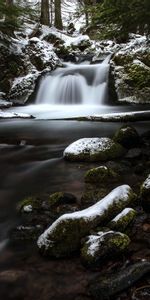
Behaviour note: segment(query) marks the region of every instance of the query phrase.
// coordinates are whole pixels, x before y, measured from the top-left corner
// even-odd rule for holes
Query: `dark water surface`
[[[114,133],[122,124],[116,123],[99,123],[89,122],[34,120],[9,120],[0,122],[0,153],[0,256],[0,299],[39,299],[43,300],[56,299],[64,299],[70,295],[68,300],[79,299],[78,295],[84,294],[85,283],[87,276],[91,276],[88,271],[85,271],[78,260],[74,258],[70,260],[52,261],[47,261],[40,257],[35,246],[20,245],[20,247],[9,247],[9,232],[20,220],[16,213],[16,203],[26,196],[47,190],[50,193],[58,191],[65,191],[73,193],[79,198],[83,189],[83,179],[85,171],[90,165],[71,163],[65,162],[62,157],[63,151],[71,142],[83,137],[111,137]],[[150,122],[141,122],[133,124],[140,134],[150,129]]]

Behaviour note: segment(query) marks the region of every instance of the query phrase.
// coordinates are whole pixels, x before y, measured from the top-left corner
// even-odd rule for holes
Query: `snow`
[[[11,118],[32,118],[34,117],[28,114],[22,113],[17,113],[13,112],[9,113],[11,112],[0,111],[0,119]]]
[[[77,155],[83,152],[93,154],[98,153],[96,152],[100,150],[103,151],[110,148],[113,144],[114,142],[109,138],[100,138],[94,137],[96,138],[83,138],[76,141],[70,145],[66,148],[63,155],[65,156],[68,154],[72,154]]]
[[[86,244],[88,247],[87,254],[94,257],[96,252],[100,249],[99,248],[104,240],[104,238],[107,234],[114,233],[114,231],[110,231],[104,232],[100,231],[102,232],[98,232],[97,235],[93,235],[89,236],[87,241]]]
[[[0,99],[0,108],[6,108],[12,106],[12,102],[11,102],[4,100]]]
[[[97,217],[104,214],[107,209],[115,203],[119,203],[120,201],[125,203],[128,199],[129,195],[132,191],[129,185],[123,185],[118,187],[113,190],[105,197],[92,206],[83,210],[77,212],[66,214],[63,215],[54,222],[39,238],[37,242],[39,248],[40,248],[44,245],[47,249],[49,246],[54,244],[54,242],[49,240],[49,235],[53,233],[57,227],[57,225],[62,223],[63,221],[70,220],[78,219],[82,218],[86,221],[88,222],[89,220],[91,221],[95,219]]]
[[[23,207],[23,211],[27,213],[28,213],[32,212],[33,208],[32,209],[32,205],[27,205]]]
[[[128,214],[128,213],[133,212],[135,211],[131,208],[126,208],[111,221],[113,222],[118,222],[118,220],[119,220]]]
[[[146,189],[150,189],[150,173],[144,182],[142,186],[142,188]]]
[[[105,120],[105,119],[110,120],[108,119],[113,120],[111,119],[117,120],[121,119],[121,118],[133,116],[137,117],[143,114],[150,113],[150,110],[146,110],[148,111],[139,111],[127,112],[117,113],[101,114],[103,115],[99,114],[95,114],[92,116],[87,117],[90,119],[96,119],[94,120],[98,119]]]

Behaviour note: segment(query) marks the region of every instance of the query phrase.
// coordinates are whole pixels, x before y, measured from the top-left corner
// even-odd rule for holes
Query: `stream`
[[[53,97],[55,104],[49,103],[47,98],[51,88],[49,85],[50,76],[46,78],[37,97],[37,104],[21,107],[12,108],[8,111],[23,112],[32,114],[37,118],[33,120],[0,120],[0,127],[0,234],[0,293],[1,299],[28,300],[32,299],[45,300],[62,300],[69,296],[68,300],[75,300],[86,299],[85,292],[86,280],[92,276],[90,272],[86,270],[81,265],[79,259],[75,257],[71,259],[58,261],[45,259],[40,256],[34,243],[29,244],[11,245],[9,242],[9,233],[16,226],[21,224],[21,218],[16,212],[16,206],[18,201],[28,196],[44,192],[51,193],[60,191],[73,193],[79,199],[83,190],[84,184],[84,174],[86,170],[90,168],[93,164],[71,163],[63,161],[63,151],[70,143],[80,138],[87,137],[112,137],[114,133],[123,123],[104,123],[69,121],[64,119],[69,116],[83,116],[96,113],[102,113],[132,111],[132,107],[128,105],[124,106],[113,106],[105,105],[103,102],[106,97],[107,91],[107,86],[103,84],[107,79],[107,73],[97,84],[97,77],[100,71],[94,75],[93,71],[95,67],[91,67],[91,72],[89,76],[89,82],[82,78],[85,71],[87,72],[87,67],[77,67],[75,73],[80,75],[74,75],[74,67],[69,66],[69,72],[65,70],[65,74],[69,75],[69,85],[73,86],[72,90],[68,90],[68,84],[61,69],[53,74],[58,76],[60,81],[62,75],[62,81],[60,85],[53,77],[53,86],[60,86],[58,98]],[[97,90],[99,92],[102,87],[102,96],[99,100],[100,104],[95,103],[97,97],[91,95],[92,105],[87,105],[83,104],[88,94],[92,95],[93,91],[89,91],[94,79]],[[134,126],[140,134],[150,129],[150,122],[136,122]],[[79,88],[74,90],[74,82],[77,88],[80,82],[83,89],[83,93],[78,93]],[[65,87],[67,93],[67,97],[64,93],[62,98],[60,89]],[[72,96],[71,101],[74,105],[70,105],[68,102],[70,98],[70,92]],[[134,106],[134,110],[140,110],[142,106]],[[88,84],[88,91],[85,98],[85,89]],[[106,70],[108,73],[108,62],[105,61],[106,65]],[[45,97],[41,89],[46,89]],[[40,99],[43,99],[44,104],[41,104]],[[56,120],[64,117],[63,121]],[[47,91],[45,84],[50,89]],[[106,88],[104,92],[104,85]],[[80,103],[84,105],[77,105]],[[149,108],[145,106],[144,109]],[[78,99],[77,103],[74,102]]]

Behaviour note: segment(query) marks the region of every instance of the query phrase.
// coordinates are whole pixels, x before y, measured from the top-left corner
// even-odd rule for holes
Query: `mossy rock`
[[[123,66],[127,65],[132,63],[134,58],[132,54],[132,56],[128,54],[124,55],[126,54],[117,54],[113,57],[113,61],[114,61],[116,65]]]
[[[116,181],[118,178],[118,174],[116,173],[111,169],[105,166],[99,166],[99,167],[91,169],[90,170],[86,172],[85,177],[85,182],[90,183],[100,184],[101,183],[108,183],[110,181]]]
[[[34,209],[36,210],[41,209],[41,202],[38,198],[34,196],[30,196],[30,197],[24,199],[18,202],[17,207],[17,211],[20,212],[24,212],[24,207],[27,206],[32,206],[33,211]]]
[[[150,173],[142,184],[140,188],[140,193],[141,203],[143,208],[146,212],[150,212]]]
[[[132,63],[134,64],[131,65],[126,67],[125,70],[128,76],[128,79],[125,81],[131,86],[140,89],[150,86],[150,70],[142,65]]]
[[[104,224],[108,222],[128,205],[133,202],[136,197],[131,188],[127,185],[123,185],[115,189],[109,194],[104,198],[92,206],[86,209],[76,212],[64,215],[57,219],[39,238],[37,243],[41,253],[44,255],[59,257],[67,256],[79,249],[81,240],[84,237],[90,232],[90,230],[96,227],[100,224]]]
[[[64,157],[66,160],[75,161],[92,161],[90,162],[99,161],[105,161],[123,156],[126,152],[126,150],[119,144],[113,141],[112,139],[108,138],[84,138],[76,141],[66,148],[64,152]]]
[[[52,206],[64,204],[72,204],[76,203],[77,199],[76,198],[73,194],[69,193],[61,192],[57,192],[53,194],[48,197],[47,202],[50,205],[48,206]]]
[[[104,258],[111,256],[122,253],[128,246],[130,242],[130,240],[128,236],[119,232],[111,231],[112,230],[108,231],[104,231],[106,232],[101,231],[96,234],[97,235],[92,235],[88,237],[81,250],[81,257],[84,264],[91,267],[97,267],[102,263]]]
[[[116,132],[113,138],[115,142],[117,142],[123,146],[123,147],[128,148],[133,148],[139,145],[140,139],[139,135],[134,127],[130,126],[123,125],[120,129],[119,128]]]
[[[110,188],[102,187],[93,186],[92,184],[92,186],[88,184],[86,184],[86,186],[81,198],[81,204],[82,208],[84,208],[89,207],[89,206],[94,204],[100,200],[98,199],[101,199],[105,197],[111,190]]]
[[[125,208],[122,212],[113,219],[108,225],[109,228],[114,230],[118,230],[122,232],[124,232],[127,227],[135,220],[137,214],[135,210],[131,208]]]

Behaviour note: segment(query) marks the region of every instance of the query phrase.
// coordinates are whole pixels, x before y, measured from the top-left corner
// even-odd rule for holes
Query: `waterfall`
[[[67,64],[65,68],[59,68],[51,73],[51,74],[43,78],[40,84],[40,87],[36,99],[36,104],[62,104],[60,105],[69,104],[76,104],[93,105],[104,104],[107,97],[108,76],[109,70],[109,65],[110,55],[100,64],[90,65],[79,65]]]

